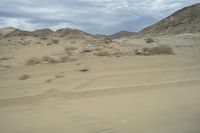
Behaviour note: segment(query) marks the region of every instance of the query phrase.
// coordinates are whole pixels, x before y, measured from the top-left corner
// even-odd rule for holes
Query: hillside
[[[139,32],[140,35],[162,35],[175,34],[192,33],[200,32],[200,3],[199,3],[189,6],[177,11],[168,17],[164,19],[159,22],[148,27]]]

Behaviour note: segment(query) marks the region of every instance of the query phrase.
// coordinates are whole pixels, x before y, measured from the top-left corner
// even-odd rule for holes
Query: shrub
[[[156,46],[151,48],[146,48],[148,47],[141,49],[136,49],[135,52],[137,55],[158,55],[162,54],[169,55],[174,53],[172,48],[166,45],[158,45],[160,46]]]
[[[73,41],[72,40],[71,44],[75,44],[77,42]]]
[[[58,58],[50,58],[48,61],[48,63],[62,63],[64,61],[62,61]]]
[[[57,44],[59,43],[59,40],[55,39],[52,39],[52,43]]]
[[[47,40],[49,38],[45,37],[40,38],[43,40]]]
[[[10,57],[4,57],[0,58],[0,60],[10,60],[12,58]]]
[[[60,57],[61,62],[63,62],[63,63],[67,61],[69,58],[69,56],[67,55],[63,56]]]
[[[72,51],[76,50],[78,48],[74,47],[66,47],[68,48],[64,48],[64,50],[68,55],[72,55]]]
[[[106,51],[99,51],[92,53],[97,56],[109,56],[109,53]]]
[[[29,75],[25,74],[21,75],[18,79],[19,80],[25,80],[29,78]]]
[[[32,57],[34,58],[29,59],[26,63],[26,65],[33,65],[41,63],[41,60],[38,58]]]
[[[41,42],[36,42],[36,44],[41,44]]]
[[[71,51],[73,51],[77,49],[76,47],[66,47],[65,50],[66,52]]]
[[[55,78],[61,78],[65,77],[65,75],[57,74],[59,75],[55,75]]]
[[[52,45],[52,43],[48,43],[46,44],[47,46]]]
[[[48,56],[44,56],[43,58],[42,56],[42,61],[48,61],[52,58]]]
[[[92,49],[86,48],[82,50],[81,49],[81,53],[87,53],[92,52]]]
[[[105,44],[113,43],[111,42],[113,41],[109,38],[105,38],[104,40]]]
[[[149,37],[150,38],[145,39],[146,43],[153,43],[154,41],[154,39]]]

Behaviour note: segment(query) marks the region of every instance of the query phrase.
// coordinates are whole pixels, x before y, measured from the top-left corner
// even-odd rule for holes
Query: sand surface
[[[3,67],[0,68],[0,133],[199,133],[200,131],[200,44],[198,39],[166,38],[158,38],[161,43],[168,44],[174,47],[175,55],[137,56],[105,57],[88,56],[76,61],[56,64],[40,64],[32,66],[23,65],[23,59],[30,57],[39,51],[37,49],[46,49],[46,46],[35,46],[19,48],[17,52],[12,52],[12,56],[16,54],[10,61],[1,61],[2,64],[12,66],[7,68]],[[124,43],[127,47],[136,48],[144,44],[142,39],[128,39],[124,40],[116,40],[120,43]],[[79,71],[79,64],[88,65],[89,71],[83,72]],[[27,80],[21,80],[18,79],[21,74],[26,74],[30,76]],[[60,46],[51,46],[54,51],[59,50]],[[21,52],[29,50],[33,52]],[[1,52],[5,55],[10,53]]]

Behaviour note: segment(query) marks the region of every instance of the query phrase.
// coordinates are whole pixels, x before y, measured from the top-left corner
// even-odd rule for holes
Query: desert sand
[[[68,39],[56,37],[52,43],[52,38],[46,40],[35,37],[15,37],[1,38],[0,85],[0,133],[190,133],[199,133],[200,131],[200,65],[200,38],[199,34],[185,34],[183,35],[155,37],[156,42],[152,44],[146,44],[143,38],[128,37],[114,40],[110,43],[94,40],[90,43],[91,37],[85,41],[81,41],[81,39]],[[158,45],[163,44],[168,45],[173,48],[175,54],[169,55],[138,56],[133,53],[135,49],[148,45]],[[109,50],[108,54],[97,54],[97,52],[105,50]],[[62,56],[66,56],[66,60],[59,61]],[[101,45],[88,45],[96,42]],[[60,42],[55,42],[56,38]]]

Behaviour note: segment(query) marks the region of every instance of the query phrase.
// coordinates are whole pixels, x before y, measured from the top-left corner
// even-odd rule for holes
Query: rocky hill
[[[192,33],[200,32],[200,3],[199,3],[189,6],[177,11],[168,17],[164,19],[159,22],[148,27],[139,32],[140,35],[162,35],[175,34]]]
[[[95,36],[91,34],[75,29],[67,28],[59,29],[55,32],[50,29],[42,29],[36,30],[31,32],[31,31],[22,30],[10,27],[6,28],[4,28],[0,29],[0,36],[5,37],[13,37],[22,36],[20,37],[28,36],[32,36],[42,38],[46,38],[50,36],[53,37],[65,37],[69,39],[82,39],[86,38],[87,39],[91,38],[95,38]]]

